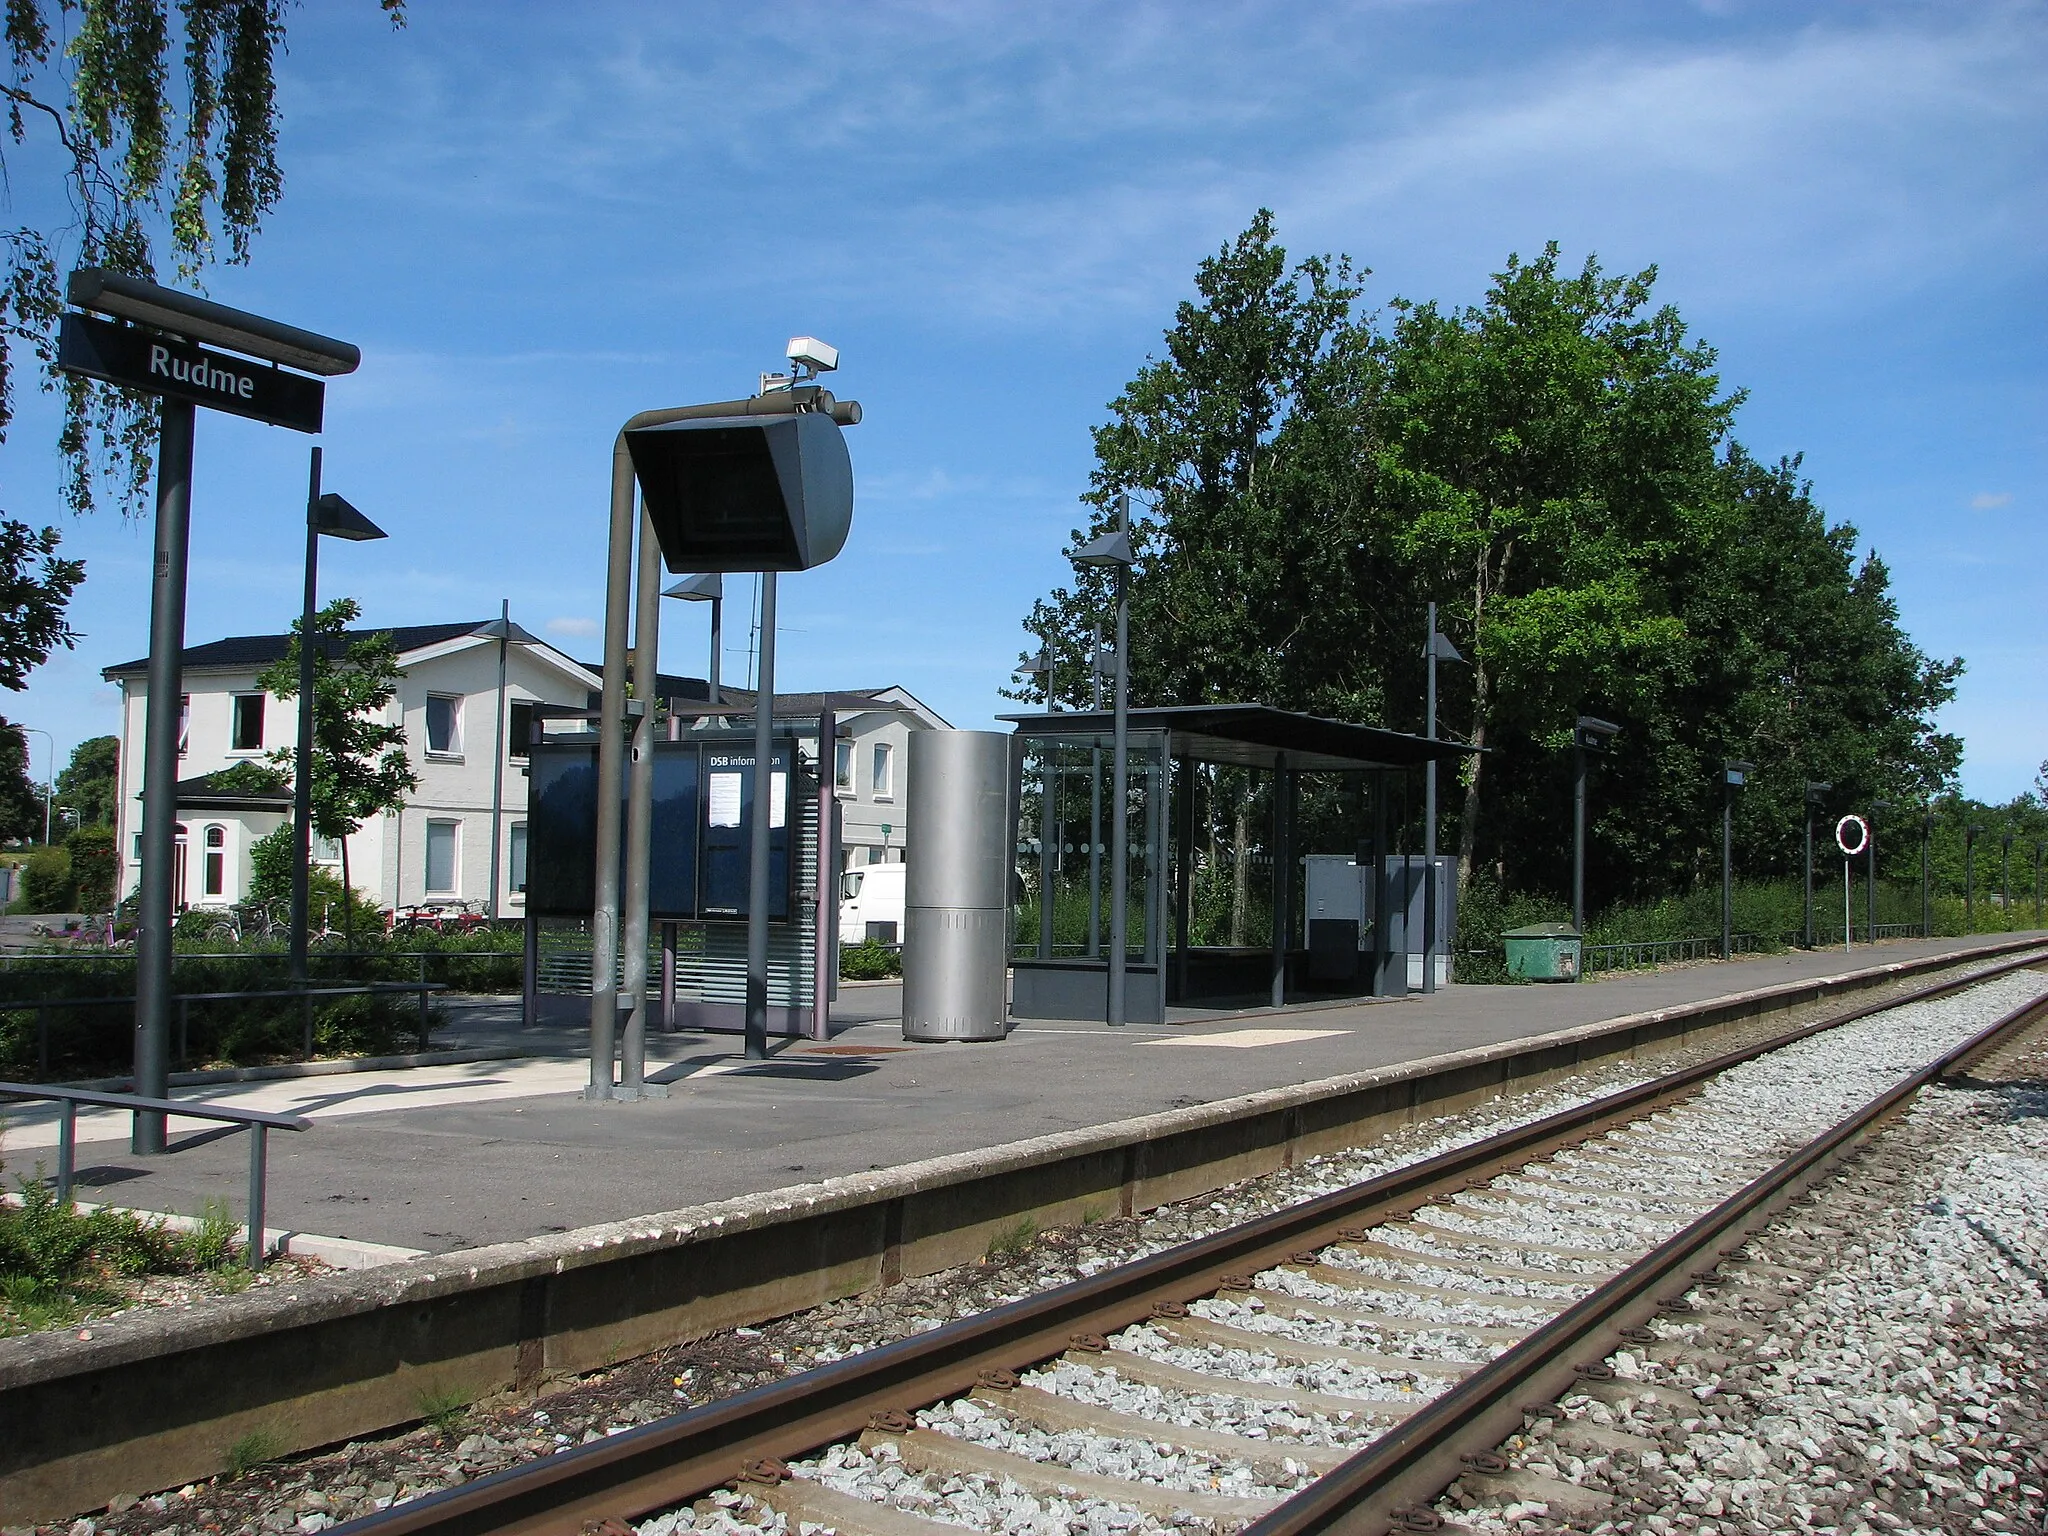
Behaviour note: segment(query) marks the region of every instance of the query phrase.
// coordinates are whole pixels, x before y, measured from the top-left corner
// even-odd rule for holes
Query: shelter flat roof
[[[1253,702],[1132,709],[1127,714],[1131,731],[1168,730],[1170,755],[1208,762],[1271,770],[1284,753],[1292,770],[1312,772],[1413,767],[1431,761],[1454,762],[1484,750],[1464,744],[1311,716]],[[1032,737],[1072,733],[1108,733],[1115,722],[1110,711],[1058,711],[999,717],[1015,724],[1017,734]]]

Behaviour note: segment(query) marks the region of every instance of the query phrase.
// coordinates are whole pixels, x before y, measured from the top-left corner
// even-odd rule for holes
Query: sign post
[[[1852,949],[1851,861],[1868,847],[1870,838],[1869,826],[1861,817],[1851,814],[1841,817],[1836,826],[1835,833],[1837,844],[1843,856],[1844,924],[1845,953]]]
[[[309,433],[320,432],[325,388],[320,379],[281,371],[280,363],[327,376],[351,373],[361,361],[355,346],[102,268],[73,271],[66,295],[83,313],[65,313],[60,320],[58,365],[66,372],[161,398],[155,543],[144,743],[143,811],[138,911],[134,1072],[137,1095],[162,1099],[168,1096],[168,1033],[172,999],[172,932],[178,894],[173,890],[178,752],[182,707],[182,649],[188,564],[190,496],[196,407],[202,406]],[[164,1115],[137,1112],[130,1145],[138,1156],[166,1151]],[[247,356],[232,356],[197,345],[203,339]]]

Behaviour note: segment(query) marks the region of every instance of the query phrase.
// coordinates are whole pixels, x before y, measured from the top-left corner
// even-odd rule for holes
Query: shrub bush
[[[900,952],[872,939],[855,944],[842,946],[840,950],[840,977],[846,980],[874,980],[900,977],[902,970]]]
[[[118,871],[118,860],[113,830],[104,826],[90,826],[76,829],[67,838],[65,844],[78,902],[87,913],[104,913],[112,908]]]
[[[69,852],[60,847],[44,847],[33,851],[22,867],[22,895],[13,909],[23,913],[38,914],[65,912],[74,909],[77,897]]]

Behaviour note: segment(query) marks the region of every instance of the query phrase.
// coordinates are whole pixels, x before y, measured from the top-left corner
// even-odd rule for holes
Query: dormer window
[[[429,695],[426,702],[427,748],[430,755],[459,756],[462,752],[460,729],[460,698],[456,696]]]

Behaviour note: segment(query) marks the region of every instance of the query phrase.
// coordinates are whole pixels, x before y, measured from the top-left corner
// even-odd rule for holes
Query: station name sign
[[[63,370],[146,393],[174,398],[315,435],[322,430],[324,382],[247,359],[197,346],[168,335],[88,315],[65,313],[61,318],[58,362]]]

